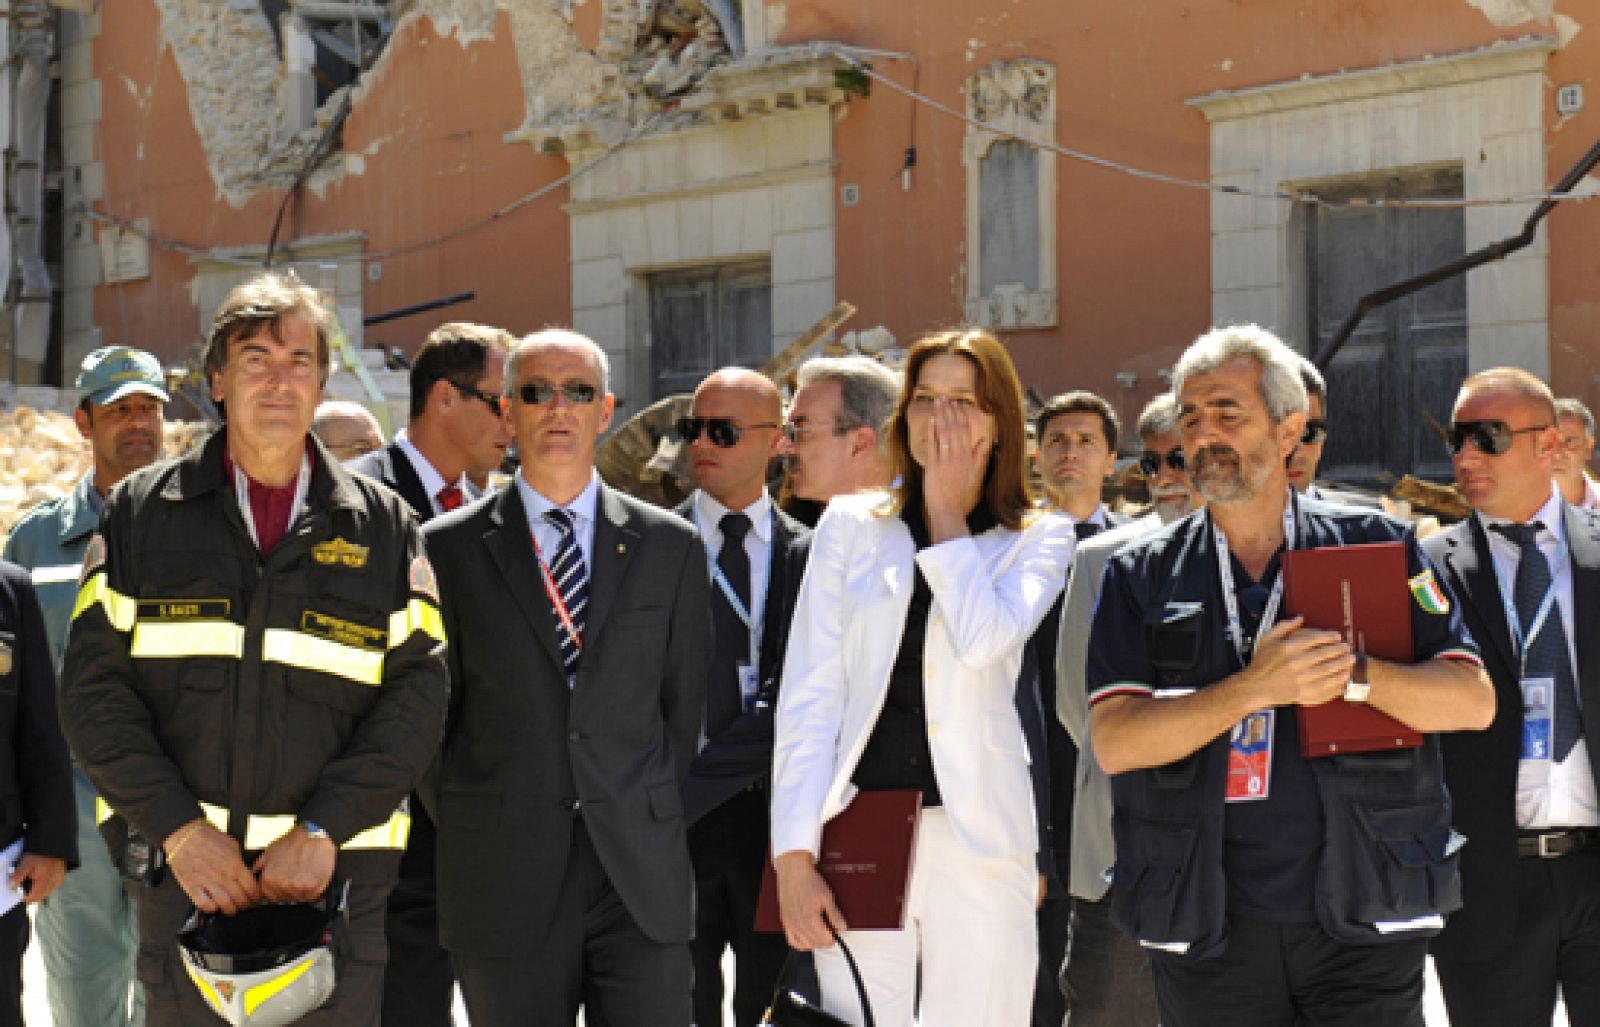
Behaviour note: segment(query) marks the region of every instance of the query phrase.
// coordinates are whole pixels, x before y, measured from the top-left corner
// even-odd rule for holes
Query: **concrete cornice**
[[[1520,74],[1543,72],[1549,54],[1559,48],[1557,39],[1547,36],[1528,36],[1458,53],[1436,56],[1374,68],[1348,71],[1235,90],[1220,91],[1186,100],[1186,105],[1200,110],[1211,123],[1339,102],[1347,102]]]

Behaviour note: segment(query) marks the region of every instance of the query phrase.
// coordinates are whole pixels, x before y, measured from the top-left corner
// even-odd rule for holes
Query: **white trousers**
[[[959,842],[942,808],[923,811],[913,860],[905,928],[895,931],[847,931],[843,936],[862,973],[878,1027],[991,1027],[1025,1027],[1030,1022],[1038,954],[1036,913],[1037,871],[1033,857],[989,858],[974,855]],[[836,945],[814,953],[824,1009],[857,1025],[864,1023],[851,973]],[[916,1021],[918,965],[921,969],[921,1017]]]

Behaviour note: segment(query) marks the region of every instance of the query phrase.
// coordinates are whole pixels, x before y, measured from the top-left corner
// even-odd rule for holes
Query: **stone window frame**
[[[1538,194],[1547,189],[1545,159],[1546,65],[1559,44],[1550,37],[1533,36],[1453,54],[1213,94],[1186,101],[1205,115],[1210,127],[1210,181],[1256,192],[1294,192],[1330,180],[1402,168],[1449,164],[1461,165],[1468,198]],[[1292,203],[1213,192],[1211,200],[1212,323],[1256,322],[1272,328],[1303,352],[1307,350],[1306,298]],[[1549,375],[1548,237],[1542,225],[1531,245],[1468,275],[1468,365],[1470,371],[1509,363]],[[1468,252],[1518,233],[1532,204],[1466,207],[1465,245]]]
[[[965,319],[971,325],[992,329],[1051,328],[1058,324],[1057,257],[1057,156],[1055,152],[1056,94],[1057,75],[1053,63],[1037,58],[1025,58],[995,63],[969,76],[963,88],[968,116],[993,128],[968,125],[962,154],[966,183],[966,278]],[[982,294],[982,160],[996,143],[1013,138],[1036,145],[1039,229],[1038,289],[1028,290],[1021,283],[997,285],[988,295]],[[1035,75],[1037,92],[1024,97],[1018,84]]]

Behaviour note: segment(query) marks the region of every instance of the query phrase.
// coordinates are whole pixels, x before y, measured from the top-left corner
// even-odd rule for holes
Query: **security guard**
[[[1425,940],[1460,903],[1457,857],[1436,732],[1479,729],[1493,716],[1494,696],[1470,637],[1405,525],[1379,514],[1300,498],[1289,489],[1284,459],[1301,439],[1307,402],[1293,350],[1256,326],[1234,326],[1203,335],[1184,355],[1173,373],[1186,461],[1207,508],[1126,546],[1108,564],[1092,630],[1086,674],[1094,755],[1113,781],[1115,852],[1112,916],[1119,926],[1151,950],[1160,1021],[1169,1027],[1238,1023],[1367,1023],[1421,1027]],[[1284,598],[1280,557],[1289,550],[1403,540],[1408,555],[1414,664],[1392,663],[1354,652],[1338,632],[1307,628],[1299,617],[1277,616]],[[1426,736],[1422,747],[1310,759],[1301,755],[1296,733],[1300,707],[1340,698],[1372,705]]]
[[[163,406],[169,399],[159,361],[149,353],[123,345],[96,349],[83,360],[76,383],[79,400],[74,423],[91,448],[92,467],[68,495],[35,506],[14,528],[4,548],[4,558],[28,568],[43,612],[52,667],[59,668],[66,643],[82,562],[98,522],[105,495],[128,474],[152,463],[161,455]],[[80,865],[41,907],[35,919],[47,974],[48,1001],[55,1027],[137,1027],[144,1022],[143,996],[135,981],[136,927],[132,908],[96,828],[96,792],[81,767],[74,767]]]
[[[231,914],[261,902],[311,902],[324,894],[335,872],[352,882],[339,982],[329,1002],[304,1024],[378,1024],[384,954],[382,914],[410,821],[403,801],[432,759],[442,733],[446,692],[436,588],[414,517],[393,493],[349,475],[308,432],[328,366],[327,313],[314,293],[293,277],[265,272],[230,292],[213,322],[204,363],[226,424],[191,455],[132,474],[111,496],[86,561],[64,668],[62,720],[75,753],[113,812],[105,830],[139,910],[140,970],[151,1024],[216,1022],[179,960],[176,938],[191,909]]]

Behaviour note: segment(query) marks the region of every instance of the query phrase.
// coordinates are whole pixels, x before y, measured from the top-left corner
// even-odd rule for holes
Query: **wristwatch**
[[[331,837],[325,829],[310,821],[302,820],[300,825],[310,839],[321,839],[331,841]]]
[[[1371,687],[1368,677],[1367,656],[1361,652],[1356,652],[1354,656],[1355,660],[1351,673],[1351,679],[1347,682],[1343,697],[1347,702],[1366,703],[1369,698]]]

